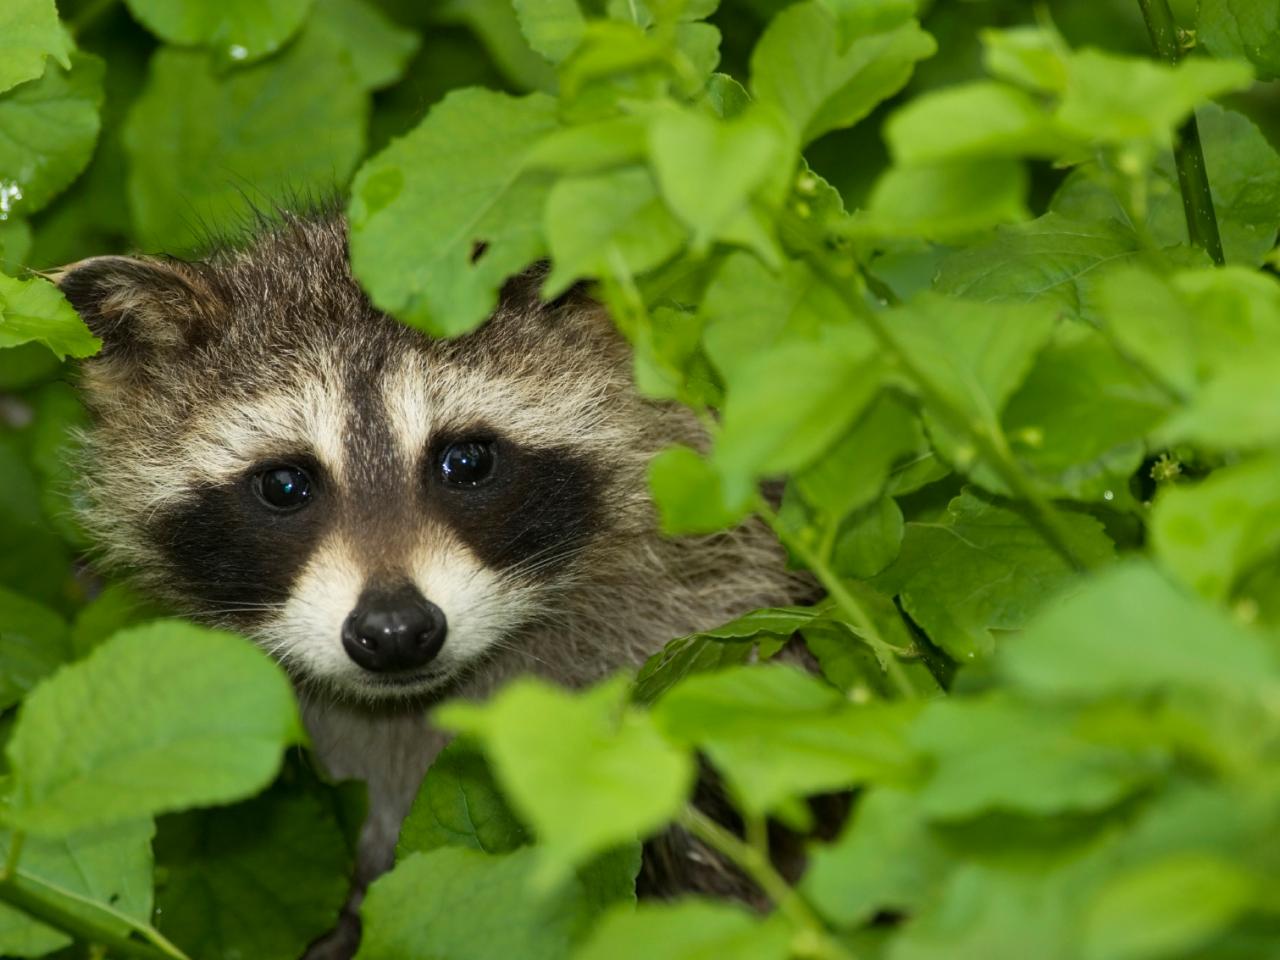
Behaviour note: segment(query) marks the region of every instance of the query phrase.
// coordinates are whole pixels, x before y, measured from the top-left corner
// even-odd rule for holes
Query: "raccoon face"
[[[642,473],[658,441],[637,432],[644,405],[628,387],[626,352],[598,309],[587,303],[540,304],[532,278],[509,285],[493,318],[479,332],[444,342],[405,328],[373,308],[348,273],[342,224],[298,221],[264,237],[247,250],[200,264],[104,257],[68,267],[59,280],[64,292],[104,343],[104,351],[84,368],[84,388],[96,422],[88,438],[86,523],[112,560],[135,571],[148,585],[194,617],[247,632],[283,663],[301,685],[342,697],[382,700],[433,695],[504,650],[537,661],[540,651],[527,646],[530,625],[554,622],[588,586],[611,576],[612,563],[653,529]]]

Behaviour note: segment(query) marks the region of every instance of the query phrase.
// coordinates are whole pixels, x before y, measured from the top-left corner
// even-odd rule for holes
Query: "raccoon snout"
[[[428,600],[413,585],[406,585],[392,591],[366,590],[359,598],[355,608],[345,621],[342,632],[343,647],[351,659],[363,669],[380,673],[410,670],[424,666],[438,654],[443,645],[447,630],[447,623],[444,611]]]

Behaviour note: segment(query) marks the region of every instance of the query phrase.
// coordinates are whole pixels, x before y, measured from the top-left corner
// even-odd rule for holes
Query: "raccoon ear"
[[[135,362],[169,349],[195,346],[208,337],[219,300],[195,267],[177,261],[119,256],[102,256],[79,261],[53,273],[52,277],[93,333],[103,341],[102,358]]]

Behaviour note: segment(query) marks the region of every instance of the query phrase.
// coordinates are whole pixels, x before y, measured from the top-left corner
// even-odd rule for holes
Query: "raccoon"
[[[391,865],[397,833],[427,769],[448,738],[426,720],[426,708],[443,697],[482,697],[514,675],[533,673],[576,687],[641,662],[673,637],[712,627],[750,608],[793,602],[812,593],[809,581],[786,570],[781,550],[769,531],[755,521],[719,535],[670,539],[659,534],[645,478],[650,457],[673,442],[705,447],[705,433],[690,410],[640,397],[630,377],[630,351],[602,308],[578,291],[548,304],[537,296],[543,271],[535,269],[508,282],[490,319],[476,333],[440,340],[404,326],[374,307],[350,272],[344,220],[330,215],[284,215],[248,241],[198,261],[102,256],[71,265],[58,276],[60,288],[104,345],[83,367],[81,383],[93,424],[85,437],[83,519],[110,569],[127,572],[146,590],[197,621],[245,632],[281,663],[293,679],[319,762],[332,777],[365,780],[371,803],[360,846],[357,889]]]

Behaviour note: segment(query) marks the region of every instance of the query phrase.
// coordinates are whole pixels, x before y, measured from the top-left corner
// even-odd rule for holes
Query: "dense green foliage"
[[[435,335],[459,335],[484,321],[506,276],[548,257],[547,296],[590,280],[631,342],[641,390],[700,410],[714,436],[709,452],[672,448],[653,463],[650,482],[667,532],[708,533],[758,513],[828,591],[817,607],[758,611],[706,634],[676,639],[640,672],[579,693],[519,681],[487,704],[446,704],[437,720],[463,734],[432,770],[401,836],[398,863],[366,899],[363,958],[941,958],[1101,960],[1262,957],[1280,946],[1280,406],[1280,125],[1280,16],[1274,0],[1181,0],[1149,0],[801,0],[444,0],[82,0],[0,0],[0,707],[5,769],[0,825],[0,955],[177,957],[288,960],[329,924],[345,893],[359,793],[322,783],[293,745],[304,739],[284,674],[243,639],[174,621],[86,572],[66,452],[83,417],[65,362],[98,346],[51,283],[32,271],[115,249],[196,251],[209,231],[234,230],[251,206],[348,187],[354,269],[378,306]],[[706,899],[633,905],[639,840],[676,822],[737,863],[777,907],[766,915]],[[812,795],[851,791],[854,812],[834,840],[810,840],[807,870],[793,887],[769,864],[766,818],[807,831]],[[744,824],[741,837],[689,806],[699,756],[720,774]],[[821,677],[769,661],[793,634],[817,657]],[[760,494],[763,480],[786,479],[780,507]]]

